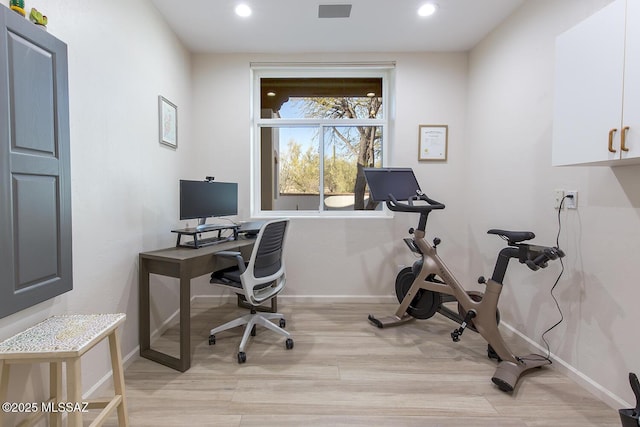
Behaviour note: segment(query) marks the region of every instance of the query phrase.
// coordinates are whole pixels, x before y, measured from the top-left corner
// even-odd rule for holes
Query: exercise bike
[[[426,196],[421,190],[411,168],[365,168],[364,172],[373,201],[385,202],[390,211],[416,213],[420,215],[418,227],[409,229],[410,237],[403,239],[410,250],[420,257],[412,266],[402,269],[396,277],[396,294],[400,305],[393,315],[385,317],[368,316],[369,321],[380,329],[400,325],[415,319],[428,319],[438,312],[461,325],[451,333],[452,341],[458,342],[466,328],[478,332],[488,343],[488,357],[498,360],[498,366],[491,380],[504,392],[512,392],[524,371],[552,363],[549,359],[541,355],[532,354],[523,356],[515,356],[506,344],[499,331],[500,314],[497,305],[510,259],[516,259],[534,271],[547,267],[548,262],[566,256],[558,247],[541,246],[525,243],[536,236],[533,232],[492,229],[487,232],[507,240],[507,247],[500,250],[491,279],[480,277],[477,282],[485,285],[484,293],[465,290],[436,252],[441,240],[436,237],[431,244],[425,240],[425,231],[429,212],[444,209],[445,205]],[[443,304],[457,301],[457,311],[452,310]]]

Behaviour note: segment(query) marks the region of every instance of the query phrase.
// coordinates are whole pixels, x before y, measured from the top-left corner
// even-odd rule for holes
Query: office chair
[[[282,257],[289,219],[278,219],[265,222],[257,235],[251,256],[247,263],[240,252],[222,251],[215,255],[236,259],[237,266],[221,270],[213,273],[210,282],[215,285],[224,287],[233,291],[244,298],[251,307],[250,313],[210,330],[209,345],[213,345],[216,341],[215,334],[239,326],[246,325],[237,355],[238,363],[246,363],[246,354],[244,350],[250,335],[254,336],[256,332],[256,325],[260,325],[287,337],[285,344],[287,349],[293,348],[293,341],[289,332],[283,329],[286,324],[283,314],[258,312],[257,307],[261,304],[274,298],[284,287],[286,282],[284,261]],[[279,326],[270,321],[274,319],[279,319]]]

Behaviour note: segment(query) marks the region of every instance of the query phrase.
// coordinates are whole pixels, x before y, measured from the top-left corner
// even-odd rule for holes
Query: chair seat
[[[239,268],[235,267],[230,267],[225,269],[219,270],[215,272],[211,275],[210,283],[223,285],[242,290],[241,274]],[[255,285],[254,289],[259,290],[271,286],[271,283],[267,283],[263,284]]]

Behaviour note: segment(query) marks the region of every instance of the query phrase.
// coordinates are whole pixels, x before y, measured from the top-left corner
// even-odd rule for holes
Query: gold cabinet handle
[[[617,128],[613,128],[609,131],[608,138],[608,151],[614,153],[617,151],[613,148],[613,136],[616,131],[617,133]]]
[[[629,129],[630,127],[628,126],[626,126],[622,128],[621,135],[621,145],[620,149],[625,152],[629,151],[629,147],[628,149],[625,144],[626,142],[626,133]]]

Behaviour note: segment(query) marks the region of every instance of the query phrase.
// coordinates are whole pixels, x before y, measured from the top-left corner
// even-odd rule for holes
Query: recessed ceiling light
[[[266,95],[270,97],[274,97],[276,94],[276,93],[272,91],[268,91]]]
[[[252,11],[250,7],[248,5],[244,4],[240,4],[235,8],[235,12],[238,16],[243,17],[247,17],[251,15]]]
[[[375,93],[373,92],[368,92],[366,96],[372,98],[370,97],[375,97]]]
[[[418,15],[424,17],[430,16],[434,14],[435,13],[437,9],[437,5],[433,3],[427,3],[423,5],[418,9]]]

